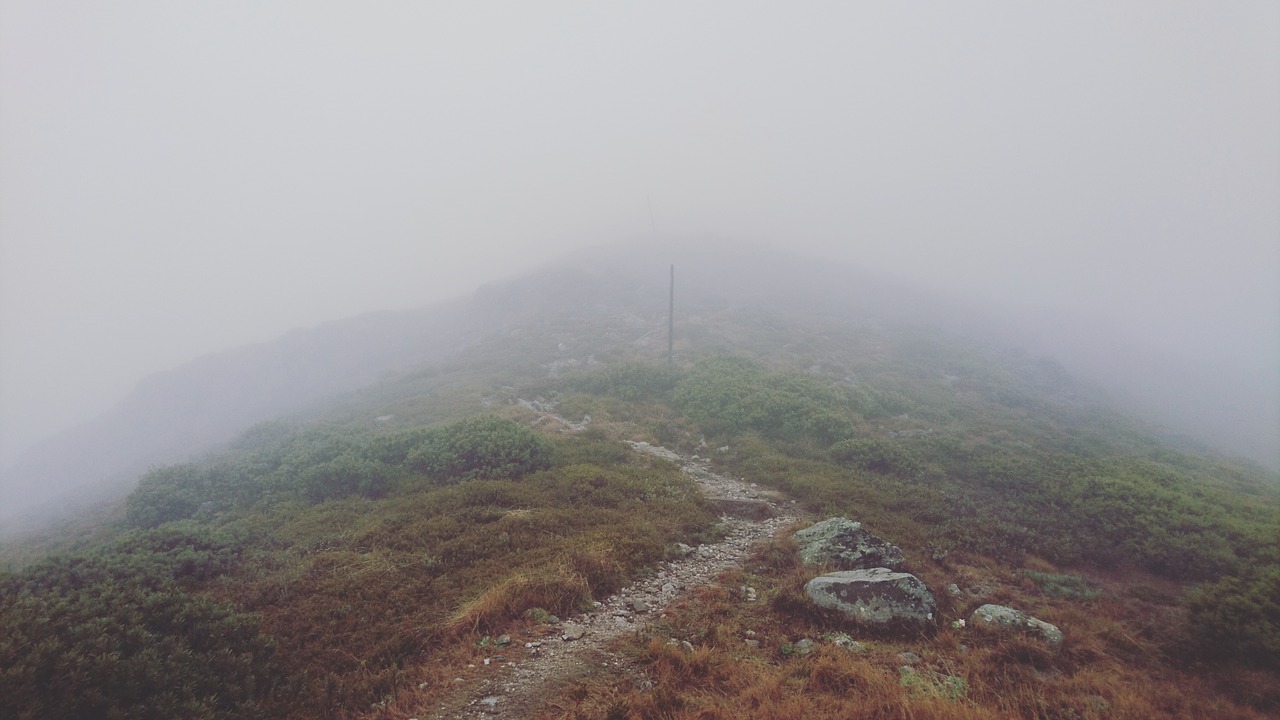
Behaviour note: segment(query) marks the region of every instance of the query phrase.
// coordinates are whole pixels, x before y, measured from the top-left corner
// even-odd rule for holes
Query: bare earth
[[[422,717],[446,720],[501,717],[508,718],[531,718],[558,686],[601,667],[613,667],[620,676],[630,672],[627,661],[609,650],[615,640],[626,634],[645,630],[668,606],[693,588],[712,584],[721,573],[741,565],[752,547],[798,521],[798,514],[791,504],[746,482],[710,472],[708,463],[697,455],[686,458],[659,446],[632,442],[632,449],[680,464],[708,497],[719,501],[727,513],[721,518],[728,530],[727,538],[718,543],[690,548],[684,558],[660,564],[654,576],[621,590],[589,611],[548,627],[546,637],[495,650],[491,673],[473,683],[461,686],[451,697]]]

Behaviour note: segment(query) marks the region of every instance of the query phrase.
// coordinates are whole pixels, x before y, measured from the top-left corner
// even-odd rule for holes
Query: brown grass
[[[581,609],[591,599],[590,586],[582,575],[565,567],[544,573],[533,574],[519,573],[509,576],[458,608],[443,625],[444,631],[451,635],[491,630],[531,609],[540,608],[554,614],[568,614]]]
[[[538,717],[545,719],[611,718],[689,720],[713,718],[793,719],[896,718],[963,720],[1021,718],[1096,720],[1107,718],[1238,718],[1249,720],[1275,716],[1280,696],[1274,673],[1238,672],[1217,668],[1180,669],[1168,656],[1177,641],[1175,609],[1133,599],[1121,593],[1085,604],[1045,596],[1007,570],[971,565],[947,571],[932,567],[928,573],[935,588],[940,581],[989,586],[988,594],[1060,625],[1068,639],[1056,650],[1031,637],[992,635],[949,626],[951,619],[962,617],[983,600],[966,597],[945,607],[937,635],[893,638],[869,634],[805,607],[799,586],[815,571],[801,567],[787,538],[762,545],[742,570],[727,573],[716,586],[697,589],[646,636],[622,641],[622,651],[630,655],[648,678],[645,684],[614,685],[614,677],[591,676]],[[865,651],[855,653],[832,642],[832,633],[844,631],[865,644]],[[761,602],[747,604],[736,590],[741,584],[756,587]],[[816,643],[808,655],[795,653],[795,641],[806,636]],[[921,659],[904,672],[902,653],[909,650]],[[1051,564],[1036,562],[1047,572],[1058,571]],[[693,650],[681,649],[680,640],[691,642]]]

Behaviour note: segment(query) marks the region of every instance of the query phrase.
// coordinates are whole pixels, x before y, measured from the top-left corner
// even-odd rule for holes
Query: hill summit
[[[673,358],[667,361],[667,265],[631,256],[588,254],[530,276],[492,285],[447,308],[357,318],[206,360],[144,384],[115,419],[47,447],[80,448],[121,479],[102,496],[112,513],[4,548],[8,569],[0,578],[0,706],[9,717],[163,716],[399,718],[488,714],[522,717],[1265,717],[1280,710],[1275,659],[1280,656],[1280,480],[1253,465],[1169,443],[1150,426],[1116,411],[1052,360],[1015,349],[974,310],[879,279],[755,249],[732,253],[707,245],[678,266]],[[820,553],[803,544],[827,534],[846,545]],[[159,445],[129,443],[171,427]],[[94,437],[118,455],[93,455]]]

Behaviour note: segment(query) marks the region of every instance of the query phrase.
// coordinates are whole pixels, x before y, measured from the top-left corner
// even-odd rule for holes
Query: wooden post
[[[670,265],[670,283],[669,306],[669,328],[668,337],[669,341],[668,354],[668,363],[673,364],[674,317],[674,264]]]

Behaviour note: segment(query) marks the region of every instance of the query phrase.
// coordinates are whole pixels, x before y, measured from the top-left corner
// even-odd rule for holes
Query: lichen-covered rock
[[[903,563],[903,556],[900,549],[862,529],[861,524],[842,517],[833,517],[796,532],[794,537],[799,546],[800,555],[805,563],[812,565],[830,564],[845,570],[854,570],[878,568],[900,569]]]
[[[1027,615],[1019,610],[1005,606],[986,604],[976,609],[970,617],[969,626],[974,627],[985,628],[1000,631],[1016,631],[1023,632],[1039,637],[1052,647],[1060,646],[1064,635],[1056,626]]]
[[[816,605],[838,611],[861,623],[886,626],[901,625],[931,625],[936,612],[936,599],[921,580],[910,574],[895,572],[887,568],[833,572],[810,580],[805,587],[806,594]]]

